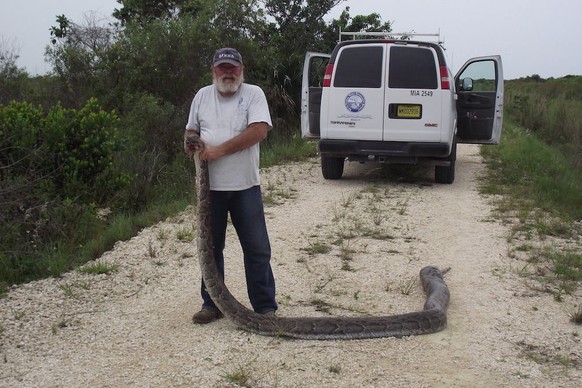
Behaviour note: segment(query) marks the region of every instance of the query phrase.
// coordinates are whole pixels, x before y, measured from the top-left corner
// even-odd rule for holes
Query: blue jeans
[[[275,281],[270,263],[271,255],[271,248],[266,226],[260,186],[256,186],[240,191],[211,191],[212,228],[214,255],[219,272],[224,280],[224,251],[228,214],[230,213],[231,220],[239,239],[243,252],[248,297],[255,312],[262,313],[277,310],[277,304],[275,300]],[[202,280],[201,293],[204,302],[202,307],[208,309],[217,309],[206,289]]]

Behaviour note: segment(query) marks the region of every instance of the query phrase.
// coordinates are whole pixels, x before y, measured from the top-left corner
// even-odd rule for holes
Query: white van
[[[456,143],[499,144],[503,112],[503,77],[501,56],[490,56],[474,58],[465,63],[454,79],[446,63],[443,49],[439,42],[387,39],[356,39],[338,43],[331,55],[308,52],[305,59],[302,86],[302,136],[312,139],[319,139],[322,172],[325,179],[341,179],[345,161],[416,164],[428,162],[435,165],[435,180],[439,183],[452,183],[455,179]]]

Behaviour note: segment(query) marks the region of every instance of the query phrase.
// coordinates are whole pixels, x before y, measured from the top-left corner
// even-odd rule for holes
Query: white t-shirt
[[[227,97],[222,96],[214,85],[206,86],[198,91],[192,102],[186,129],[194,130],[200,133],[201,139],[210,146],[217,146],[236,136],[246,129],[251,123],[266,122],[271,130],[272,124],[268,104],[264,93],[260,87],[243,83],[239,89],[233,96]],[[260,184],[259,171],[259,143],[251,147],[209,162],[210,189],[220,191],[235,191],[244,190]]]

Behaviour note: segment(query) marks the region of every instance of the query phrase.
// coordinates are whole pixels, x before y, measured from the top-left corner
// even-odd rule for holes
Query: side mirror
[[[473,89],[473,79],[468,77],[467,78],[463,78],[461,82],[461,90],[464,91],[472,91]]]

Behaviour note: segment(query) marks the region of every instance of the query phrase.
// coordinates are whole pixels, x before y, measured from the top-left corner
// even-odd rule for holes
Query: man
[[[271,251],[265,220],[259,178],[259,142],[265,139],[272,126],[268,105],[264,94],[260,87],[244,83],[244,68],[241,54],[233,48],[221,48],[214,54],[212,68],[213,84],[199,90],[192,102],[184,138],[198,132],[205,146],[200,152],[200,159],[209,161],[212,219],[212,233],[215,259],[220,273],[224,279],[224,248],[228,214],[237,233],[243,252],[248,295],[253,308],[257,313],[273,315],[277,308],[275,297],[275,283],[270,263]],[[223,316],[211,299],[202,280],[201,291],[203,302],[202,309],[193,316],[193,322],[199,324],[209,323]],[[186,152],[190,155],[195,151],[184,143]]]

